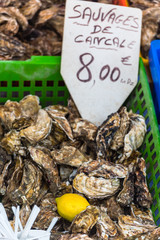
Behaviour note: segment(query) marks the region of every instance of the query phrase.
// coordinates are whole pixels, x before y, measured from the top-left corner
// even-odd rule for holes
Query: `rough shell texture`
[[[92,198],[103,198],[114,195],[119,189],[120,185],[120,183],[119,179],[108,179],[92,177],[89,177],[83,173],[77,174],[73,181],[73,185],[74,189],[81,193],[85,194],[87,197]]]
[[[109,237],[112,237],[117,235],[117,228],[113,221],[110,218],[107,213],[107,209],[101,207],[100,212],[96,226],[97,230],[97,236],[101,239],[106,240],[104,239],[109,239]]]
[[[95,206],[89,205],[86,209],[76,216],[72,222],[71,227],[71,232],[74,233],[86,233],[90,231],[96,223],[98,219],[99,213],[99,209]]]
[[[103,122],[101,126],[98,128],[96,138],[97,147],[98,155],[103,157],[105,160],[107,151],[111,144],[111,142],[118,129],[120,128],[120,115],[118,113],[114,113],[110,115],[109,115],[107,119]]]
[[[102,161],[94,160],[89,162],[88,162],[81,164],[83,165],[79,168],[79,172],[81,172],[85,173],[90,176],[98,177],[109,178],[124,178],[126,177],[128,173],[128,169],[122,165],[120,164],[115,164],[107,161],[101,160]]]
[[[51,154],[54,160],[55,161],[59,164],[64,164],[69,165],[75,167],[79,167],[83,162],[87,162],[88,160],[77,148],[70,146],[65,146],[60,149],[61,150],[56,149],[51,152]]]
[[[52,124],[51,119],[48,115],[46,111],[42,109],[40,109],[38,113],[37,119],[36,119],[35,123],[31,126],[27,128],[21,130],[20,132],[20,136],[26,138],[31,144],[35,144],[47,137],[49,134],[50,133]]]
[[[53,194],[55,194],[58,188],[59,182],[60,181],[59,179],[58,170],[56,165],[53,161],[51,157],[46,153],[40,149],[39,148],[35,148],[31,146],[30,145],[29,149],[28,149],[33,160],[42,170],[44,173],[46,178],[49,183],[50,189],[51,190]]]

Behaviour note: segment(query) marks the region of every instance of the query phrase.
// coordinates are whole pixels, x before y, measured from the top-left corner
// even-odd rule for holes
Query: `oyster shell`
[[[19,216],[21,222],[23,227],[24,228],[31,213],[31,208],[29,204],[26,203],[22,205],[20,209]]]
[[[73,181],[73,188],[77,191],[86,195],[87,197],[92,198],[103,198],[108,197],[113,195],[119,190],[120,184],[120,180],[118,179],[108,179],[92,177],[89,177],[83,173],[77,174]]]
[[[135,200],[138,205],[142,207],[149,208],[152,202],[152,198],[147,185],[146,177],[146,173],[145,160],[143,158],[139,158],[137,164],[135,171]]]
[[[119,110],[120,120],[120,125],[119,129],[118,129],[113,137],[110,148],[113,150],[117,151],[119,149],[124,147],[124,138],[128,131],[130,124],[130,119],[128,111],[127,113],[127,109],[126,107],[122,107],[120,111]]]
[[[122,205],[123,206],[128,206],[133,202],[134,198],[134,179],[135,181],[134,174],[134,164],[132,164],[129,166],[129,170],[128,174],[124,180],[123,184],[123,188],[121,192],[118,195],[116,199],[118,203]]]
[[[22,116],[24,116],[26,118],[30,118],[34,120],[37,116],[38,112],[40,108],[40,104],[39,106],[40,101],[38,96],[30,95],[25,96],[22,100],[20,100],[19,104],[22,112]]]
[[[53,18],[57,15],[59,10],[58,5],[52,5],[52,7],[45,9],[41,11],[40,12],[38,16],[37,22],[36,23],[37,25],[46,23],[47,21]]]
[[[24,149],[24,147],[22,147],[20,136],[18,131],[14,130],[9,131],[11,132],[6,133],[2,139],[0,144],[9,154],[16,153],[20,152],[21,149]]]
[[[111,144],[111,142],[118,129],[120,128],[120,116],[117,112],[108,116],[108,117],[101,125],[98,129],[97,132],[96,139],[98,155],[100,157],[102,156],[104,160],[107,156],[107,151]]]
[[[12,161],[10,160],[9,162],[5,163],[3,170],[0,175],[0,194],[3,195],[6,193],[5,176],[6,177],[8,173],[8,169],[11,164]]]
[[[68,114],[68,109],[63,106],[56,106],[52,105],[54,106],[50,106],[46,108],[45,109],[54,122],[65,132],[69,139],[73,140],[72,130],[68,121],[65,116]]]
[[[60,218],[59,216],[56,212],[51,209],[47,207],[45,208],[41,208],[41,209],[33,225],[33,228],[38,229],[47,230],[47,229],[49,226],[51,222],[54,217],[58,217],[60,220],[61,216]]]
[[[118,216],[123,215],[124,215],[124,210],[116,200],[116,197],[114,196],[110,198],[105,201],[103,205],[107,208],[107,213],[111,219],[117,221],[118,217]]]
[[[72,129],[74,138],[78,138],[82,139],[86,141],[95,141],[95,139],[97,128],[94,124],[88,121],[81,118],[76,118],[71,124]]]
[[[42,140],[48,136],[51,130],[52,123],[51,119],[48,115],[46,111],[42,109],[40,109],[38,113],[37,119],[33,125],[28,127],[29,128],[22,129],[20,132],[20,136],[26,138],[30,143],[34,145],[35,144]]]
[[[69,115],[68,118],[69,122],[74,122],[74,119],[79,118],[81,117],[77,108],[73,100],[73,99],[70,98],[68,101],[68,102],[67,106],[69,111]]]
[[[0,60],[16,60],[20,59],[23,60],[25,55],[26,55],[26,49],[25,45],[21,42],[15,37],[8,36],[2,33],[0,33]]]
[[[71,232],[74,233],[86,233],[90,231],[96,223],[98,219],[99,213],[99,209],[95,206],[90,205],[83,211],[74,218],[71,225]]]
[[[70,146],[65,146],[60,149],[54,149],[51,153],[53,159],[59,164],[64,164],[75,167],[79,167],[83,162],[87,162],[88,160],[77,148]]]
[[[100,161],[94,160],[82,164],[79,169],[79,170],[77,171],[82,172],[90,176],[98,177],[109,178],[124,178],[126,177],[128,173],[128,169],[122,165],[120,164],[116,164],[106,161],[102,160]]]
[[[143,224],[137,220],[137,218],[132,217],[128,215],[127,216],[123,215],[122,215],[118,217],[118,224],[125,238],[127,239],[139,237],[141,235],[149,232],[154,230],[156,228],[153,225]]]
[[[58,188],[60,180],[59,178],[57,166],[49,155],[50,154],[46,153],[40,149],[39,148],[35,148],[31,146],[29,146],[28,150],[29,150],[31,157],[34,162],[35,163],[41,168],[45,175],[46,179],[49,184],[50,190],[51,190],[53,194],[55,194]]]
[[[41,1],[37,0],[29,0],[31,1],[27,1],[20,9],[20,10],[25,17],[29,20],[32,19],[37,12],[40,8],[42,4],[41,5]]]
[[[144,117],[140,115],[130,112],[129,117],[130,115],[131,122],[130,129],[128,133],[128,134],[125,135],[124,142],[124,153],[122,158],[121,161],[122,162],[124,158],[129,158],[134,150],[137,150],[141,145],[144,139],[144,138],[146,131],[146,126]]]
[[[23,174],[19,187],[10,192],[6,191],[8,195],[11,200],[12,201],[17,204],[17,203],[21,205],[23,203],[29,203],[30,205],[34,204],[39,194],[41,186],[42,174],[42,172],[34,165],[30,162],[29,161],[25,161],[23,169]]]
[[[135,204],[132,204],[131,207],[131,215],[136,218],[139,219],[137,220],[144,224],[154,225],[156,228],[156,225],[155,225],[151,210],[149,209],[142,209],[138,208]]]
[[[94,240],[88,236],[89,235],[83,234],[64,234],[66,235],[62,235],[58,240]]]
[[[107,214],[107,209],[103,208],[103,207],[100,208],[100,212],[96,225],[97,231],[97,235],[99,239],[103,239],[104,240],[109,239],[109,237],[113,237],[117,235],[117,228],[113,221],[110,218]]]

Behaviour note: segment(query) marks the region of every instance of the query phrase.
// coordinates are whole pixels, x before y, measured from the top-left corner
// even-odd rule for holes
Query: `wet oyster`
[[[28,149],[32,158],[33,161],[41,168],[45,175],[46,179],[49,184],[50,190],[51,190],[53,194],[55,194],[58,188],[60,180],[59,178],[57,166],[49,155],[50,154],[46,153],[40,149],[39,148],[35,148],[31,146]]]
[[[80,168],[77,170],[80,172],[82,172],[90,176],[98,177],[109,178],[124,178],[126,177],[128,173],[128,169],[122,165],[120,164],[116,164],[106,161],[102,160],[100,161],[96,160],[92,160],[94,161],[87,162],[82,164]]]
[[[137,166],[135,170],[135,200],[138,205],[142,207],[149,208],[150,208],[151,202],[152,202],[152,198],[147,185],[146,177],[146,173],[145,160],[143,158],[139,158],[138,161]]]
[[[4,167],[0,175],[0,194],[3,195],[6,193],[5,179],[8,174],[8,169],[11,164],[12,161],[10,160],[9,162],[5,163]]]
[[[20,136],[26,138],[30,143],[34,145],[35,144],[47,137],[49,134],[50,133],[52,124],[51,119],[48,115],[46,111],[42,109],[40,109],[38,113],[38,115],[35,123],[31,126],[27,128],[21,130],[20,132]]]
[[[77,148],[70,146],[65,146],[60,149],[56,150],[56,149],[51,152],[52,158],[59,164],[64,164],[69,165],[75,167],[79,167],[83,162],[87,162],[88,160]]]
[[[101,207],[100,210],[100,212],[97,223],[96,222],[97,234],[98,238],[104,240],[109,239],[109,237],[113,237],[117,235],[117,228],[113,221],[110,218],[107,214],[107,209]]]
[[[83,173],[77,174],[73,181],[73,188],[79,192],[85,194],[87,197],[92,198],[103,198],[108,197],[113,195],[119,190],[120,184],[120,180],[115,178],[109,179],[99,178],[93,177],[89,177]]]
[[[83,211],[74,218],[71,225],[71,232],[74,233],[88,233],[93,227],[96,223],[98,219],[99,213],[99,209],[95,206],[90,205]]]
[[[97,149],[99,158],[101,156],[105,159],[107,156],[107,151],[111,144],[113,137],[116,133],[117,131],[120,127],[120,115],[118,113],[114,113],[110,115],[109,115],[107,119],[103,122],[101,126],[98,128],[96,137]]]

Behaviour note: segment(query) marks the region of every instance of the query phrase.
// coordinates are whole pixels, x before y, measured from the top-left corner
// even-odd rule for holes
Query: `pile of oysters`
[[[8,100],[4,105],[0,106],[0,195],[8,216],[12,225],[14,225],[14,219],[11,207],[20,205],[20,219],[24,227],[34,204],[38,205],[41,210],[33,227],[36,229],[47,229],[51,221],[54,217],[58,217],[58,220],[52,231],[51,239],[60,240],[80,240],[78,239],[90,240],[94,239],[111,240],[135,239],[140,240],[156,240],[160,235],[160,229],[155,225],[150,208],[152,201],[146,182],[145,161],[141,156],[137,149],[142,145],[146,131],[145,119],[142,116],[127,110],[126,107],[122,107],[119,111],[112,114],[98,127],[86,120],[81,118],[72,100],[70,99],[67,107],[57,105],[49,106],[43,109],[41,108],[38,96],[28,95],[18,102]],[[70,222],[60,217],[57,212],[55,198],[61,196],[66,193],[77,193],[85,197],[89,201],[90,205]]]

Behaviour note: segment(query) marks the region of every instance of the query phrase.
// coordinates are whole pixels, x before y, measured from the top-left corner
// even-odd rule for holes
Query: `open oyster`
[[[74,189],[81,193],[85,194],[87,197],[92,198],[103,198],[114,195],[119,189],[120,185],[120,180],[116,178],[108,179],[101,178],[91,177],[88,176],[83,173],[77,174],[73,181],[73,185]]]
[[[99,213],[99,209],[95,206],[89,205],[86,209],[76,216],[72,222],[71,227],[71,232],[74,233],[88,233],[93,227],[96,223],[98,219]]]

